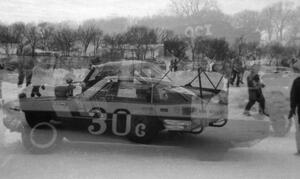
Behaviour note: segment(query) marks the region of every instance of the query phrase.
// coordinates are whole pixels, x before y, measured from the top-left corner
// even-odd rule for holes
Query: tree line
[[[288,1],[281,2],[277,2],[266,7],[260,11],[247,10],[231,15],[226,14],[222,12],[215,0],[170,0],[169,10],[172,12],[171,15],[160,15],[138,19],[117,18],[107,19],[93,19],[87,20],[79,25],[73,25],[69,23],[54,23],[44,22],[36,24],[19,22],[7,25],[2,23],[0,26],[0,45],[5,51],[8,56],[11,50],[16,45],[18,55],[35,55],[36,48],[46,51],[58,51],[64,56],[69,56],[73,52],[77,52],[84,56],[92,54],[87,54],[88,49],[92,48],[93,56],[99,56],[99,48],[104,52],[100,55],[111,59],[120,58],[124,58],[125,54],[129,52],[132,53],[132,57],[143,60],[149,52],[154,56],[154,52],[158,48],[154,45],[163,44],[165,48],[165,54],[174,56],[178,58],[185,58],[188,52],[190,55],[190,59],[194,62],[202,58],[206,57],[217,60],[223,60],[239,55],[255,54],[260,56],[267,55],[273,58],[289,58],[293,56],[299,56],[300,22],[300,7],[295,7],[293,3]],[[191,27],[195,32],[199,31],[198,35],[190,36],[187,30]],[[210,34],[201,33],[205,28],[209,25]]]
[[[92,47],[93,55],[97,57],[99,48],[107,49],[107,51],[104,55],[112,58],[123,57],[126,50],[131,50],[135,57],[139,59],[145,59],[148,52],[154,50],[154,45],[160,43],[159,40],[160,33],[157,29],[153,29],[143,26],[132,26],[123,32],[111,33],[105,33],[94,23],[90,21],[87,21],[77,27],[72,27],[66,23],[62,24],[56,24],[45,22],[37,24],[30,23],[26,24],[20,22],[9,25],[0,24],[0,44],[8,56],[10,55],[10,50],[15,44],[17,51],[17,55],[30,55],[34,56],[37,48],[46,51],[57,51],[61,52],[63,56],[70,56],[70,52],[81,52],[81,55],[86,56],[88,48]]]

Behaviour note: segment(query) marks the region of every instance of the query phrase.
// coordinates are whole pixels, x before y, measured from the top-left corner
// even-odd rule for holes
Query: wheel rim
[[[41,149],[45,149],[50,147],[55,143],[58,136],[58,133],[55,127],[49,123],[44,122],[36,125],[32,128],[29,135],[30,139],[30,141],[32,144],[34,146]],[[38,128],[42,128],[45,127],[51,130],[46,130],[40,129]],[[51,133],[51,137],[48,136],[49,132]]]

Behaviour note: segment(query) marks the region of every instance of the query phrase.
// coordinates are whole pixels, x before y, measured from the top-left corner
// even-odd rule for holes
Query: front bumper
[[[6,128],[13,132],[19,132],[21,131],[21,127],[23,123],[24,121],[25,123],[25,114],[23,112],[11,107],[6,107],[8,106],[4,107],[3,108],[3,117],[2,115],[3,124]]]

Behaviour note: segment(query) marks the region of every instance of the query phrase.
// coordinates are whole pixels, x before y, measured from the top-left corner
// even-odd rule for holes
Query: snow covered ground
[[[194,150],[177,146],[173,147],[157,146],[145,146],[117,144],[74,144],[66,143],[58,150],[55,153],[43,155],[33,155],[24,150],[19,141],[12,143],[5,147],[0,147],[0,178],[73,178],[229,178],[271,178],[275,179],[290,178],[295,179],[299,177],[300,156],[293,155],[295,151],[293,136],[292,134],[284,138],[275,138],[271,137],[250,148],[236,148],[224,153],[220,150],[210,150],[214,147],[223,147],[219,145],[214,146],[214,141],[208,138],[196,146],[192,146]]]
[[[58,150],[51,154],[41,155],[33,155],[28,153],[21,144],[20,134],[16,133],[10,133],[2,124],[1,119],[3,115],[0,109],[0,178],[103,178],[276,178],[299,178],[300,156],[293,155],[296,151],[294,136],[294,130],[285,136],[280,138],[271,136],[250,148],[231,148],[228,152],[227,139],[223,135],[231,130],[230,126],[226,128],[225,133],[217,133],[216,129],[212,129],[200,136],[195,137],[187,136],[176,136],[167,141],[160,142],[159,145],[138,145],[127,142],[119,142],[109,143],[105,142],[99,143],[71,143],[65,142]],[[247,93],[246,88],[231,88],[230,103],[229,111],[231,119],[239,119],[244,117],[241,114],[243,110],[243,106],[247,99]],[[7,78],[8,82],[2,83],[3,97],[6,100],[14,99],[20,89],[16,88],[15,80],[16,78],[15,74],[10,74]],[[293,77],[282,78],[279,82],[277,77],[272,76],[273,80],[266,81],[269,85],[276,86],[275,80],[279,84],[288,86]],[[271,96],[273,88],[269,87],[265,92]],[[286,102],[287,98],[286,93],[283,89],[282,93]],[[283,98],[272,98],[277,103],[281,103],[279,99]],[[275,111],[273,116],[280,116]],[[277,93],[276,97],[283,97]]]

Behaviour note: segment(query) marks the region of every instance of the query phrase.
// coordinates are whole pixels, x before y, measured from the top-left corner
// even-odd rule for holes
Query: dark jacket
[[[32,70],[34,68],[35,64],[35,59],[31,57],[19,57],[18,60],[18,69],[19,71],[26,70]]]
[[[237,72],[238,73],[242,72],[243,70],[243,64],[241,60],[241,59],[238,58],[234,60],[233,65],[233,71]]]
[[[18,60],[18,85],[22,85],[24,81],[25,78],[26,80],[26,85],[27,87],[30,83],[31,84],[32,73],[32,69],[33,69],[35,65],[35,61],[34,58],[30,57],[19,57]]]
[[[295,113],[296,111],[297,106],[298,108],[298,115],[300,111],[299,107],[300,103],[300,77],[299,77],[295,79],[292,86],[290,96],[290,104],[291,110]]]
[[[247,82],[249,94],[249,99],[251,100],[255,100],[255,101],[260,99],[263,98],[262,88],[263,86],[260,80],[260,78],[258,74],[252,75],[250,74],[247,78]]]

